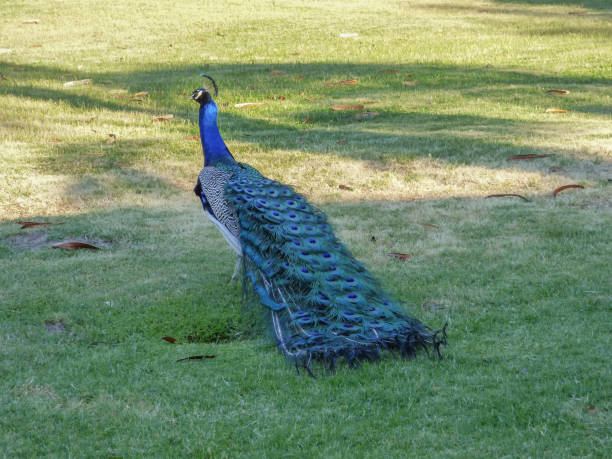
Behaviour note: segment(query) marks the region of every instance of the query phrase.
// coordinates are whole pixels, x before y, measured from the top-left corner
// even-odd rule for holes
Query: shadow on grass
[[[414,64],[392,66],[396,73],[385,72],[390,67],[380,64],[291,63],[270,65],[217,64],[213,66],[170,66],[126,73],[104,72],[91,76],[94,85],[75,89],[53,88],[5,83],[0,92],[28,100],[61,102],[80,109],[140,113],[150,116],[162,112],[173,113],[193,126],[185,134],[197,133],[197,106],[186,97],[201,81],[198,75],[202,70],[214,75],[220,87],[218,102],[221,106],[220,128],[229,144],[236,140],[270,148],[280,148],[311,153],[331,153],[372,163],[374,168],[390,158],[406,159],[428,156],[452,164],[480,165],[490,169],[523,168],[533,171],[533,164],[504,161],[507,157],[518,154],[552,154],[564,161],[581,161],[571,149],[544,149],[517,145],[508,141],[489,141],[492,135],[523,136],[549,129],[559,129],[558,119],[548,122],[473,115],[428,113],[409,100],[411,96],[435,95],[451,91],[456,103],[466,99],[492,104],[501,102],[546,105],[552,100],[544,92],[552,87],[578,88],[582,85],[611,85],[612,79],[605,76],[559,76],[483,67]],[[159,160],[177,139],[168,139],[167,145],[155,139],[121,139],[117,143],[100,151],[100,142],[87,142],[56,144],[49,154],[38,157],[38,167],[47,172],[77,175],[104,171],[121,171],[144,159]],[[225,101],[244,96],[245,92],[272,105],[265,97],[286,94],[297,103],[291,111],[284,110],[282,123],[255,117],[255,111],[240,111],[232,107],[224,109]],[[396,95],[398,103],[377,109],[379,116],[371,120],[355,120],[354,113],[331,111],[334,100],[389,98]],[[26,78],[59,79],[69,71],[60,67],[29,65],[19,72]],[[126,88],[133,91],[151,90],[149,106],[137,106],[111,95],[109,89]],[[568,99],[556,99],[555,103],[571,106],[571,111],[605,115],[609,113],[606,107]],[[352,86],[323,86],[325,82],[356,78],[360,83]],[[405,87],[402,83],[405,74],[420,80],[417,86]],[[194,141],[186,155],[200,155],[199,145]],[[270,75],[271,68],[285,72],[282,77]],[[318,101],[308,103],[307,97]],[[165,148],[152,149],[157,144]]]
[[[494,2],[504,4],[532,5],[535,6],[563,6],[594,9],[597,10],[612,11],[612,6],[608,0],[493,0]]]

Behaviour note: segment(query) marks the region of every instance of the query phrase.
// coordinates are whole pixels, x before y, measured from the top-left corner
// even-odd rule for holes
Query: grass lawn
[[[612,6],[608,0],[533,0],[281,1],[86,2],[71,0],[0,3],[0,454],[6,457],[477,457],[609,457],[612,453]],[[343,367],[314,379],[296,373],[269,340],[252,334],[249,315],[242,310],[240,285],[228,283],[236,259],[191,192],[202,163],[197,127],[197,106],[187,96],[205,82],[197,75],[204,70],[219,82],[220,129],[234,155],[271,178],[291,184],[329,214],[338,234],[410,313],[436,329],[448,321],[449,344],[441,361],[423,355],[411,360],[389,358],[353,370]],[[99,251],[29,248],[44,239],[48,242],[80,237],[103,247]],[[20,230],[18,220],[61,223]],[[189,355],[215,355],[215,359],[175,361]],[[554,197],[552,191],[569,183],[585,187],[567,189]],[[390,259],[389,252],[409,253],[409,260]],[[492,194],[521,194],[526,200],[515,197],[486,198]],[[363,105],[359,109],[332,110],[339,105]],[[244,108],[234,106],[248,101],[262,104]],[[536,155],[530,159],[508,159],[517,155]]]

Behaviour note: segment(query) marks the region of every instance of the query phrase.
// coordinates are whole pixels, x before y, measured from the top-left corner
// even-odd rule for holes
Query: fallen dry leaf
[[[17,223],[21,225],[22,225],[20,229],[24,229],[33,227],[42,226],[46,226],[59,225],[64,223],[62,222],[54,223],[50,222],[46,222],[26,221],[18,221]]]
[[[553,156],[549,154],[518,154],[520,155],[515,155],[507,158],[507,160],[525,160],[543,158]]]
[[[405,261],[409,259],[410,257],[410,255],[405,253],[401,253],[394,252],[386,254],[390,257],[397,259],[401,261]]]
[[[277,76],[281,76],[286,74],[286,72],[279,70],[272,70],[270,73],[270,75]]]
[[[162,336],[162,339],[170,343],[175,343],[176,341],[176,339],[172,337],[168,336],[164,336],[163,338]]]
[[[50,138],[45,140],[48,142],[55,143],[59,143],[63,142],[63,140],[56,138]]]
[[[298,75],[293,78],[295,79],[299,79],[297,80],[302,79],[304,78],[304,77],[303,73],[302,75]]]
[[[370,119],[374,118],[379,115],[379,112],[375,111],[371,112],[367,111],[366,112],[360,113],[355,115],[355,118],[358,119]]]
[[[341,184],[337,187],[340,189],[350,191],[354,191],[352,190],[354,189],[349,186],[342,184]]]
[[[108,134],[109,137],[108,138],[106,141],[107,144],[111,144],[116,142],[116,135],[112,133]]]
[[[143,99],[138,97],[133,97],[129,99],[130,101],[135,102],[143,102]]]
[[[69,241],[56,244],[50,246],[54,249],[60,248],[62,249],[69,250],[90,249],[99,250],[99,247],[91,244],[78,241]]]
[[[575,15],[577,16],[586,15],[589,13],[586,11],[571,11],[567,13],[570,15]]]
[[[8,79],[4,74],[0,74],[0,79],[3,80],[8,80]]]
[[[267,96],[266,98],[269,100],[278,100],[282,101],[287,99],[286,98],[285,96]]]
[[[25,71],[25,68],[23,67],[16,67],[12,70],[19,71]]]
[[[354,79],[350,80],[344,80],[336,82],[324,82],[323,85],[326,86],[334,86],[349,85],[353,85],[358,84],[358,80],[357,79]]]
[[[564,190],[574,188],[584,189],[584,186],[576,184],[569,184],[571,185],[567,185],[556,188],[553,192],[553,197],[556,197],[557,194]]]
[[[361,103],[364,105],[376,104],[378,102],[374,101],[366,101]]]
[[[92,79],[83,79],[81,80],[75,80],[66,82],[63,86],[66,87],[77,87],[91,84],[92,83]]]
[[[586,409],[587,412],[594,413],[599,412],[599,410],[597,410],[597,409],[593,407],[590,407]]]
[[[304,99],[308,101],[314,102],[320,100],[317,98],[311,98],[305,97]]]
[[[310,122],[311,118],[309,115],[306,119],[306,120],[303,121],[302,124],[308,124]]]
[[[530,202],[529,199],[528,199],[521,195],[519,194],[505,193],[503,194],[493,194],[486,196],[486,198],[490,198],[507,197],[517,197],[527,202]]]
[[[174,118],[174,115],[170,114],[166,114],[168,115],[163,115],[159,117],[154,118],[153,121],[154,122],[164,122],[170,120]]]
[[[408,86],[412,86],[416,85],[419,81],[420,80],[414,80],[410,81],[403,81],[402,84]]]
[[[40,20],[38,19],[28,19],[23,21],[23,24],[39,24],[40,22]]]
[[[332,110],[337,111],[359,110],[360,110],[364,108],[364,106],[363,105],[359,105],[356,104],[352,105],[338,105],[332,106]]]
[[[403,78],[408,79],[413,77],[413,75],[411,74],[407,74],[403,76],[405,77]]]
[[[546,113],[551,114],[562,114],[567,113],[570,111],[568,110],[560,109],[548,108],[547,110],[546,108]]]
[[[264,102],[247,102],[245,103],[239,103],[234,105],[234,107],[239,108],[246,108],[264,106],[268,104]]]
[[[553,89],[546,91],[546,94],[559,94],[561,95],[565,94],[569,94],[569,92],[568,90],[564,90]]]
[[[191,356],[183,358],[176,360],[176,362],[179,362],[187,360],[197,360],[208,359],[212,359],[216,357],[215,355],[193,355],[195,356]]]
[[[143,97],[149,95],[149,92],[145,91],[140,91],[142,92],[138,92],[134,94],[134,97]]]
[[[188,140],[199,140],[201,139],[199,135],[190,135],[185,138]]]

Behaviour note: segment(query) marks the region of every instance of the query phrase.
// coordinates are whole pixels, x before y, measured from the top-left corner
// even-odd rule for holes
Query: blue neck
[[[220,161],[227,162],[235,162],[233,157],[224,142],[219,132],[217,124],[217,106],[213,100],[200,106],[199,113],[199,120],[200,134],[204,157],[204,168]]]

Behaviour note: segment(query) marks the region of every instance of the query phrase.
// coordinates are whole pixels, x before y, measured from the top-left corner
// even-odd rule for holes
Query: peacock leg
[[[238,256],[234,271],[230,281],[230,284],[234,281],[236,280],[240,267],[242,261],[242,257],[240,256]]]

